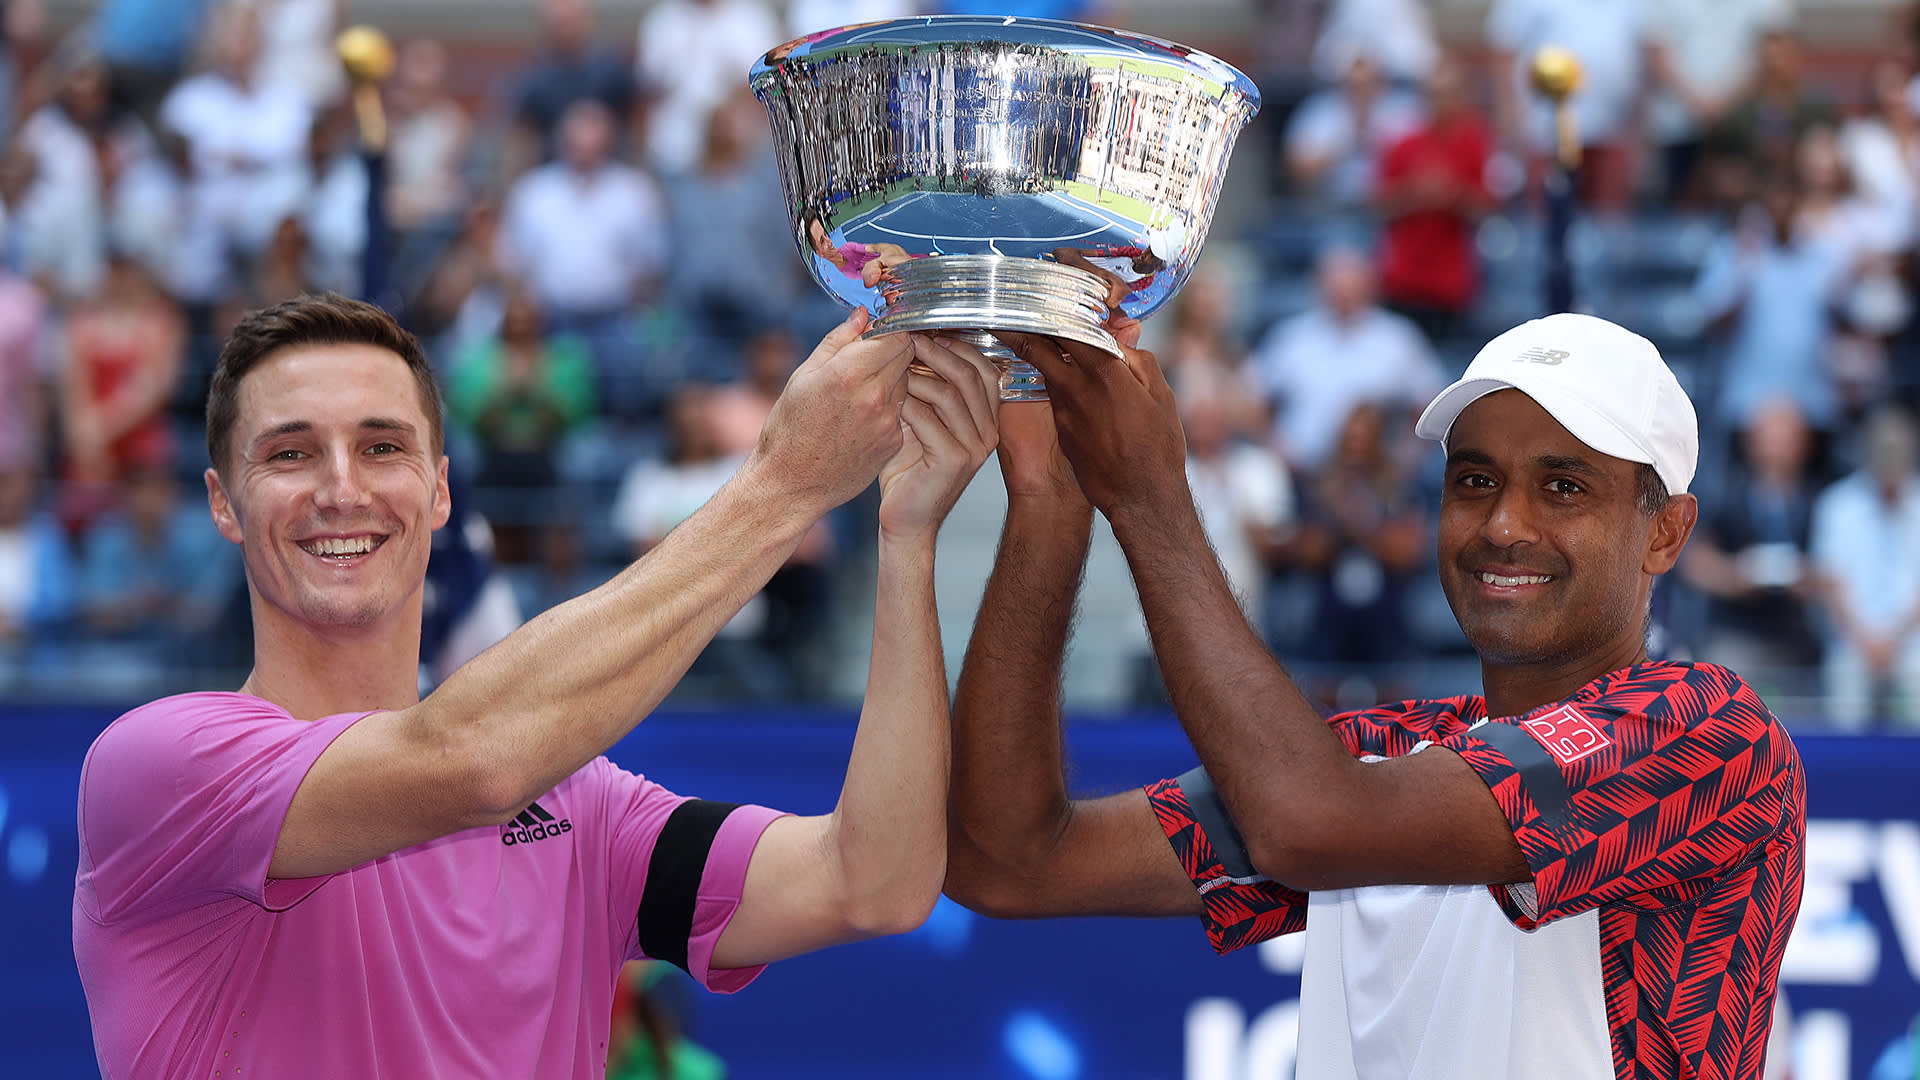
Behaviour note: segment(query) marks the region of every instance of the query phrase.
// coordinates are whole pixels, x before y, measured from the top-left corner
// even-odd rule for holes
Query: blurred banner
[[[1196,921],[1086,920],[1027,923],[989,922],[944,901],[926,926],[913,934],[780,963],[738,996],[687,995],[691,1035],[729,1062],[735,1080],[889,1078],[1264,1080],[1291,1076],[1300,951],[1284,940],[1224,957],[1213,956]],[[1795,1042],[1793,1080],[1913,1080],[1920,1072],[1911,1039],[1920,1015],[1920,739],[1807,737],[1798,739],[1807,767],[1811,818],[1806,895],[1783,977]],[[70,950],[70,904],[76,845],[73,810],[80,764],[89,741],[115,714],[95,707],[0,708],[0,923],[10,928],[0,947],[0,1076],[94,1077],[86,1012]],[[853,731],[852,714],[835,711],[744,713],[717,711],[657,715],[613,752],[614,760],[684,793],[812,812],[828,811],[836,797]],[[1070,729],[1077,789],[1104,792],[1178,773],[1194,763],[1192,751],[1164,713],[1080,721]]]

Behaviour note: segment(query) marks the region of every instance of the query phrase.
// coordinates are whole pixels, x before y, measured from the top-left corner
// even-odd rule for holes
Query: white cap
[[[1415,424],[1416,435],[1445,443],[1455,420],[1466,407],[1484,395],[1509,387],[1527,394],[1582,443],[1603,454],[1653,466],[1671,494],[1685,493],[1695,471],[1698,453],[1697,417],[1689,399],[1651,341],[1606,320],[1582,314],[1560,313],[1529,321],[1494,338],[1476,356],[1460,379],[1437,395]]]

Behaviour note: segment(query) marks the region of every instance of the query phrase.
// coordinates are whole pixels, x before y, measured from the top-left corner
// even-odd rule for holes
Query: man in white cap
[[[1696,418],[1688,399],[1649,341],[1597,318],[1562,313],[1528,323],[1494,339],[1422,415],[1416,429],[1448,452],[1438,535],[1439,574],[1456,617],[1481,658],[1485,694],[1391,704],[1322,719],[1247,625],[1206,541],[1183,475],[1183,436],[1168,386],[1152,355],[1128,348],[1123,362],[1077,345],[1033,337],[1016,345],[1046,375],[1053,403],[1004,408],[999,451],[1010,497],[1004,535],[954,700],[954,769],[946,892],[998,917],[1196,914],[1221,952],[1294,931],[1306,931],[1297,1075],[1320,1078],[1573,1077],[1726,1078],[1759,1076],[1781,957],[1798,907],[1803,873],[1804,783],[1796,748],[1754,690],[1724,666],[1649,660],[1644,633],[1653,579],[1673,567],[1695,523]],[[1065,790],[1057,715],[1059,671],[1094,509],[1106,515],[1128,557],[1173,706],[1204,768],[1119,795],[1073,801]]]

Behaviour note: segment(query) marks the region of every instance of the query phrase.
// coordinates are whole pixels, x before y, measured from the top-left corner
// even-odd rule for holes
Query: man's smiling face
[[[1602,454],[1581,443],[1532,398],[1511,388],[1480,397],[1459,414],[1447,438],[1448,456],[1438,537],[1440,578],[1451,608],[1471,644],[1486,662],[1500,664],[1580,664],[1587,658],[1639,651],[1651,573],[1663,572],[1672,562],[1659,540],[1661,515],[1648,515],[1639,504],[1639,464]]]
[[[223,535],[240,545],[255,603],[313,631],[370,626],[397,612],[422,590],[433,530],[446,523],[450,509],[445,460],[434,448],[418,388],[405,362],[393,352],[369,344],[291,347],[265,359],[242,379],[229,460],[207,474],[213,516]]]

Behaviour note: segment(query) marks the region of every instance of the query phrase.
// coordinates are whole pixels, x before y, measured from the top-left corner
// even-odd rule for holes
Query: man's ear
[[[450,518],[451,504],[449,477],[449,461],[444,453],[440,456],[436,478],[436,488],[433,511],[433,528],[437,530],[446,525]]]
[[[204,477],[207,489],[211,517],[221,535],[234,544],[241,544],[244,538],[241,526],[217,470],[211,467],[205,469]]]
[[[1698,514],[1698,500],[1691,493],[1671,496],[1666,505],[1649,521],[1648,544],[1642,566],[1643,572],[1653,575],[1664,574],[1675,565],[1697,522]]]

